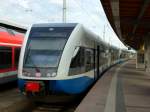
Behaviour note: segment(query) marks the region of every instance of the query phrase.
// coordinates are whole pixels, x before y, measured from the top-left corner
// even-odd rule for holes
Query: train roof
[[[0,19],[0,26],[3,27],[7,28],[8,29],[14,30],[21,33],[26,33],[27,29],[27,27],[16,23],[8,20],[4,20]]]
[[[21,46],[23,41],[24,35],[26,33],[27,29],[27,27],[17,24],[14,22],[6,20],[2,20],[1,18],[0,23],[0,46],[14,46],[18,47],[16,46]]]
[[[98,42],[99,42],[104,45],[108,47],[110,46],[112,49],[120,49],[120,48],[113,45],[111,45],[108,43],[102,40],[102,38],[94,33],[90,30],[85,27],[84,27],[85,26],[79,23],[36,23],[38,24],[33,24],[32,27],[76,27],[77,25],[81,25],[81,27],[83,27],[86,33],[89,35],[93,35],[94,36],[90,36],[88,37],[92,37],[94,38],[90,38],[88,39],[93,39]]]
[[[102,38],[98,35],[94,33],[93,32],[85,27],[81,24],[81,26],[83,26],[84,30],[87,33],[87,35],[90,35],[88,36],[89,37],[89,39],[93,40],[105,46],[107,46],[108,49],[110,47],[111,49],[116,49],[117,50],[121,49],[118,47],[113,45],[110,45],[110,43],[107,42],[106,41],[102,40]],[[92,35],[92,36],[91,36]],[[92,37],[92,38],[91,38]]]
[[[3,46],[21,46],[23,41],[23,37],[25,37],[21,34],[12,35],[7,32],[0,32],[0,45]]]
[[[66,24],[62,23],[41,23],[37,24],[33,24],[32,27],[74,27],[79,23],[64,23]]]

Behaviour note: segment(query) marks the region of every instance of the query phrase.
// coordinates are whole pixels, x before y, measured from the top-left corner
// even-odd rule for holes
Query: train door
[[[97,79],[100,75],[100,70],[99,69],[100,65],[99,61],[100,63],[99,57],[100,53],[99,55],[100,51],[99,53],[100,49],[100,46],[98,45],[95,51],[95,70],[96,68],[95,79]]]
[[[93,57],[94,65],[93,64],[94,68],[94,78],[96,81],[97,77],[97,69],[96,68],[97,64],[96,59],[97,61],[97,55],[96,57],[97,53],[95,47],[94,50],[93,55],[94,59]]]

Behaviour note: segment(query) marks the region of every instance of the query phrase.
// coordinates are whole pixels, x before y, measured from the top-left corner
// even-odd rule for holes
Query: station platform
[[[97,82],[85,97],[79,105],[75,111],[76,112],[150,112],[150,74],[147,74],[144,70],[136,69],[135,67],[136,61],[134,60],[127,60],[129,61],[117,65],[108,70]]]

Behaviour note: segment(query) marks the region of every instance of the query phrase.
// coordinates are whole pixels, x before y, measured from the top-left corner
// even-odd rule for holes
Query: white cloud
[[[63,0],[49,0],[49,2],[48,0],[49,4],[63,5],[61,4],[63,4]]]
[[[1,4],[3,4],[0,8],[0,18],[4,18],[12,20],[24,25],[29,25],[33,23],[44,22],[62,22],[62,10],[63,0],[1,0]],[[109,25],[99,0],[66,0],[67,2],[67,22],[78,22],[83,24],[91,30],[102,37],[103,37],[104,27],[104,25],[107,26],[105,31],[106,31],[105,37],[105,41],[110,42],[108,41],[113,41],[113,43],[111,44],[122,46],[123,48],[123,46],[120,41],[115,34]]]
[[[28,1],[26,0],[17,0],[15,1],[19,3],[18,4],[24,8],[27,8],[25,9],[29,8]],[[13,1],[14,1],[15,0],[13,0]]]

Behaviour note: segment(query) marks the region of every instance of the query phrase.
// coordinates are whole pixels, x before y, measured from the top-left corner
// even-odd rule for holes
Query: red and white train
[[[19,57],[21,45],[22,45],[24,34],[24,32],[20,33],[15,30],[21,31],[19,27],[16,27],[12,25],[4,23],[0,23],[0,84],[2,84],[15,80],[17,80],[17,69]]]

